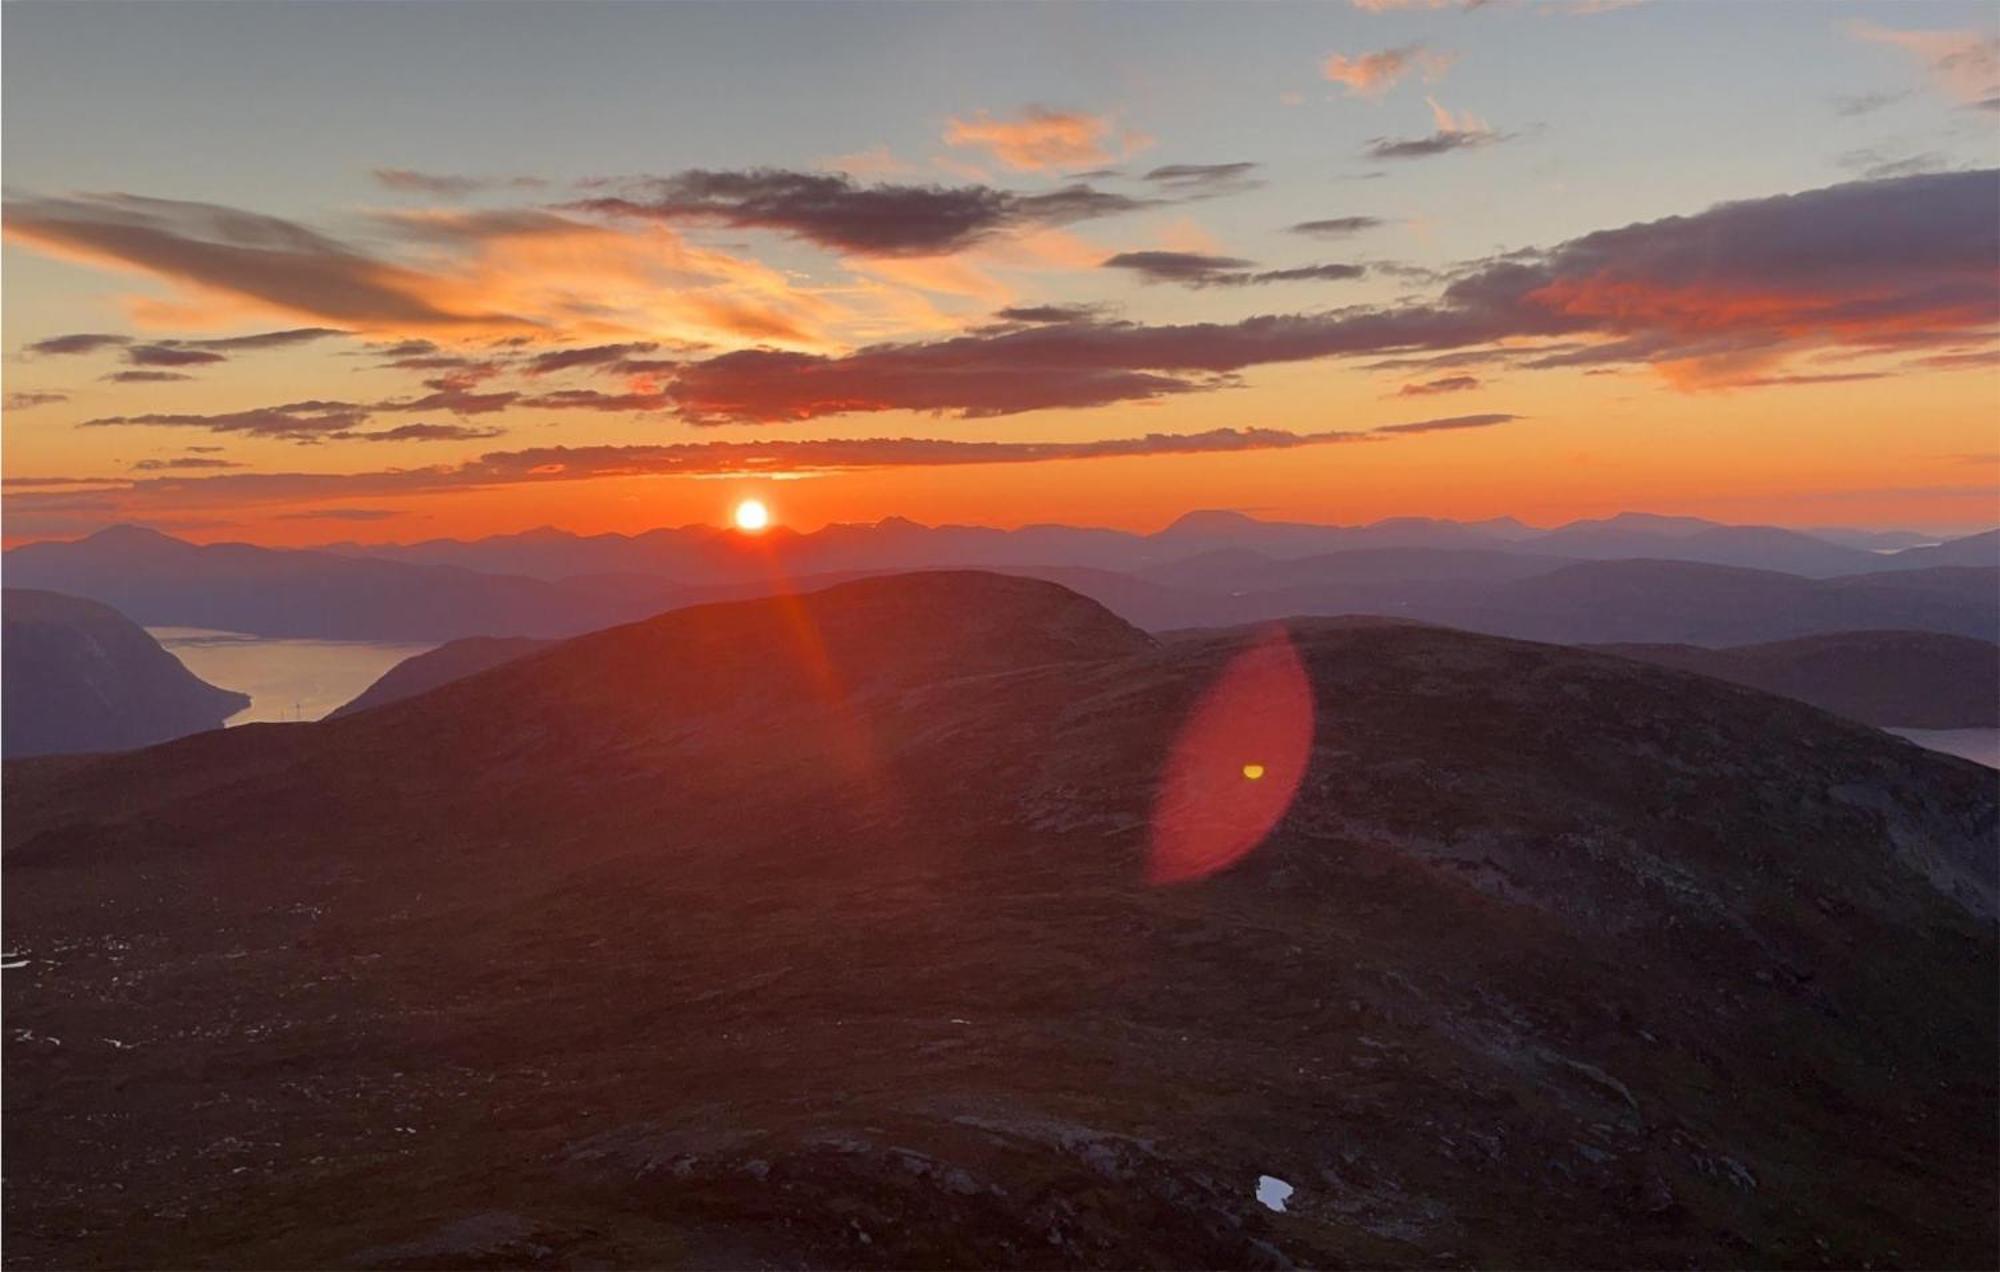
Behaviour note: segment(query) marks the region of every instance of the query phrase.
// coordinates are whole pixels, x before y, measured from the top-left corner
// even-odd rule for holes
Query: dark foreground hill
[[[219,727],[228,717],[249,704],[248,696],[202,682],[142,628],[106,605],[49,592],[10,587],[0,594],[4,631],[0,633],[0,702],[4,702],[4,737],[0,751],[9,757],[131,749]]]
[[[334,710],[329,718],[351,714],[413,696],[549,647],[556,642],[524,637],[470,637],[450,642],[397,663],[358,696]]]
[[[1722,649],[1704,649],[1683,645],[1605,645],[1602,651],[1690,671],[1792,697],[1848,717],[1880,726],[1925,729],[1992,728],[2000,725],[2000,647],[1988,641],[1926,632],[1875,631],[1842,633]]]
[[[1993,1266],[1996,1249],[1995,795],[1990,773],[1774,696],[1611,656],[1382,622],[1318,623],[1156,642],[1063,589],[1029,580],[942,573],[864,581],[803,598],[697,608],[585,637],[386,707],[315,725],[248,726],[127,756],[13,765],[4,784],[7,975],[6,1259],[14,1266],[1710,1266]],[[1194,878],[1185,849],[1273,832],[1229,870]],[[1261,1175],[1294,1188],[1282,1214],[1256,1202]]]

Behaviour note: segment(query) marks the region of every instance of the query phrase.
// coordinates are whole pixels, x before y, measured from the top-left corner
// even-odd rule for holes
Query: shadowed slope
[[[1266,841],[1229,872],[1171,888],[1144,884],[1149,820],[1170,742],[1254,632],[1155,642],[1067,591],[1032,580],[944,574],[871,580],[796,599],[702,607],[594,635],[353,718],[212,734],[131,756],[12,767],[6,789],[7,940],[31,961],[6,977],[10,1054],[8,1259],[17,1265],[602,1263],[639,1266],[1640,1265],[1994,1261],[1994,803],[1990,774],[1772,696],[1614,657],[1390,623],[1292,624],[1315,724],[1297,798]],[[1260,1173],[1297,1187],[1285,1215],[1253,1202]]]
[[[448,642],[435,649],[409,657],[388,670],[358,696],[331,712],[326,718],[336,718],[408,698],[465,677],[551,647],[556,642],[524,637],[470,637]]]
[[[1602,651],[1780,693],[1847,717],[1886,727],[1946,729],[2000,726],[2000,646],[1973,638],[1923,632],[1873,631],[1830,634],[1772,643],[1711,650],[1683,645],[1605,645]]]
[[[222,726],[228,717],[249,704],[248,696],[203,682],[144,630],[111,607],[50,592],[9,587],[0,600],[0,613],[4,613],[4,741],[0,749],[7,757],[131,749]]]

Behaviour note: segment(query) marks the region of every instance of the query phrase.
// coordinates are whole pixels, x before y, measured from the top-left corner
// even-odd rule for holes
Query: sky
[[[1062,522],[1151,530],[1196,507],[1335,524],[1406,515],[1557,522],[1633,509],[1783,525],[1975,530],[2000,519],[2000,10],[1986,3],[1720,4],[1673,0],[1341,0],[1315,4],[12,3],[2,7],[4,534],[13,543],[136,521],[197,539],[299,544],[476,536],[552,524],[587,533],[713,522],[753,495],[793,528],[903,516],[933,524]]]

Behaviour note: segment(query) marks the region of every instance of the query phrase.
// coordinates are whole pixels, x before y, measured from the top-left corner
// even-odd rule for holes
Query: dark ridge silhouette
[[[1289,623],[1312,721],[1293,802],[1234,868],[1167,888],[1146,885],[1160,779],[1184,729],[1247,649],[1275,648],[1271,628],[1152,639],[1071,591],[1026,578],[940,573],[864,580],[809,595],[695,607],[583,637],[383,707],[316,724],[233,728],[125,756],[11,765],[4,790],[8,1026],[8,1258],[25,1266],[1773,1266],[1992,1266],[1996,1258],[1996,800],[1992,773],[1786,699],[1619,657],[1379,620]],[[1254,1200],[1262,1174],[1295,1188],[1282,1215]]]
[[[550,636],[575,634],[656,611],[672,603],[673,591],[657,582],[615,598],[575,591],[543,580],[241,544],[196,545],[153,531],[130,526],[108,529],[78,541],[34,543],[5,553],[5,573],[13,583],[50,588],[108,603],[144,625],[201,627],[275,637],[305,636],[335,639],[440,640],[483,634]]]
[[[333,710],[327,719],[351,714],[420,694],[442,685],[551,647],[556,642],[524,637],[471,637],[449,642],[396,664],[354,699]]]
[[[1876,726],[1927,729],[2000,727],[2000,644],[1970,638],[1912,631],[1869,631],[1830,634],[1780,642],[1716,649],[1677,645],[1616,644],[1599,646],[1602,651],[1693,672],[1785,695]]]
[[[249,705],[248,696],[203,682],[143,629],[109,606],[50,592],[10,587],[0,594],[0,667],[0,697],[4,697],[4,739],[0,750],[6,757],[126,750],[220,727],[229,716]]]

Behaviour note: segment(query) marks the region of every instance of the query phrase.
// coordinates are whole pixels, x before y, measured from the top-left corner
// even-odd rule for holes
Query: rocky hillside
[[[311,726],[250,726],[121,757],[14,765],[4,788],[8,971],[7,1263],[18,1267],[237,1266],[1992,1266],[1996,1260],[1996,797],[1990,773],[1772,695],[1608,655],[1385,622],[1314,622],[1156,642],[1061,588],[1028,580],[939,573],[866,581],[795,599],[701,607],[585,637],[396,704]],[[1149,883],[1161,839],[1231,835],[1269,814],[1273,829],[1230,866],[1165,887]]]
[[[1686,645],[1601,645],[1606,652],[1691,671],[1793,697],[1847,717],[1886,727],[1926,729],[1992,728],[2000,725],[2000,645],[1969,637],[1914,631],[1863,631],[1708,650]]]
[[[551,647],[556,642],[524,637],[470,637],[445,643],[435,649],[412,656],[393,666],[365,691],[330,714],[334,718],[409,698],[445,684]]]
[[[139,626],[106,605],[50,592],[8,587],[0,596],[0,669],[0,696],[4,696],[4,754],[8,757],[132,749],[221,726],[228,717],[249,704],[247,696],[202,682]]]

